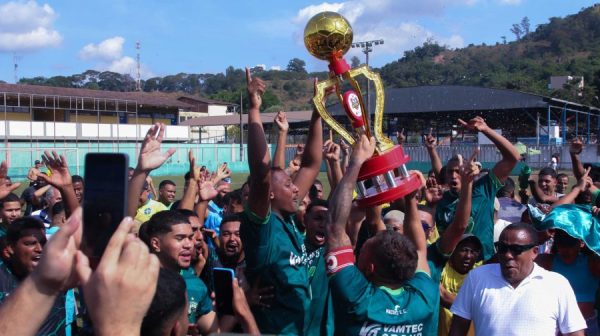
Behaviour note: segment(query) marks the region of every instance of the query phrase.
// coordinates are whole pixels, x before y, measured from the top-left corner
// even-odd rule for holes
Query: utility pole
[[[366,65],[369,66],[369,53],[373,51],[373,46],[381,45],[385,44],[383,39],[378,40],[374,40],[359,42],[352,43],[352,48],[362,48],[362,52],[366,55]],[[367,80],[367,112],[370,117],[370,82],[371,81]]]
[[[140,48],[141,46],[139,40],[136,44],[137,55],[136,56],[137,68],[136,87],[136,91],[142,91],[141,84],[141,80],[140,61]]]
[[[240,134],[240,140],[239,157],[240,161],[243,161],[243,151],[244,153],[243,146],[243,122],[242,118],[243,110],[243,89],[240,93],[240,109],[239,114]]]

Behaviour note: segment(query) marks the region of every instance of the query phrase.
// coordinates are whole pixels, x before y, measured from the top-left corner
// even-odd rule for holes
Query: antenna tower
[[[142,91],[141,84],[140,62],[140,43],[139,40],[136,44],[137,56],[136,55],[137,69],[136,87],[136,91]]]

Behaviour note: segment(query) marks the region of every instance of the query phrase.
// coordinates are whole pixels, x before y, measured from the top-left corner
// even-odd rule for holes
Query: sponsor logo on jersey
[[[422,323],[417,324],[395,325],[384,325],[377,323],[373,323],[365,322],[361,328],[359,332],[359,336],[422,336],[423,334],[424,324]]]

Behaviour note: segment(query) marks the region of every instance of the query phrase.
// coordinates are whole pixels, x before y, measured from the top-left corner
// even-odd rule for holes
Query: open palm
[[[158,168],[170,157],[177,151],[172,147],[165,152],[161,152],[161,144],[163,140],[165,131],[165,125],[161,123],[155,123],[148,131],[144,139],[140,153],[138,163],[138,169],[145,171],[150,171]]]

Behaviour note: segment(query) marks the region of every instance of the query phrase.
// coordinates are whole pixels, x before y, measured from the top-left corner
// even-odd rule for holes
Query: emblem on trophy
[[[405,165],[411,159],[404,152],[401,145],[395,145],[392,140],[385,136],[382,130],[384,106],[384,93],[383,82],[378,74],[365,65],[352,69],[343,57],[352,45],[353,32],[349,22],[340,14],[333,12],[322,12],[309,19],[304,32],[304,42],[309,53],[319,59],[329,62],[330,78],[318,83],[313,101],[318,112],[326,123],[347,142],[352,145],[361,134],[376,138],[376,149],[374,155],[362,165],[357,181],[358,205],[364,207],[379,205],[398,199],[418,189],[422,184],[417,174],[409,174]],[[349,131],[329,114],[323,101],[326,91],[330,88],[335,88],[335,94],[350,120],[353,130]],[[371,124],[360,87],[357,81],[361,76],[372,82],[376,93],[376,101],[374,113],[374,125]],[[341,92],[343,84],[349,84],[352,89]]]

